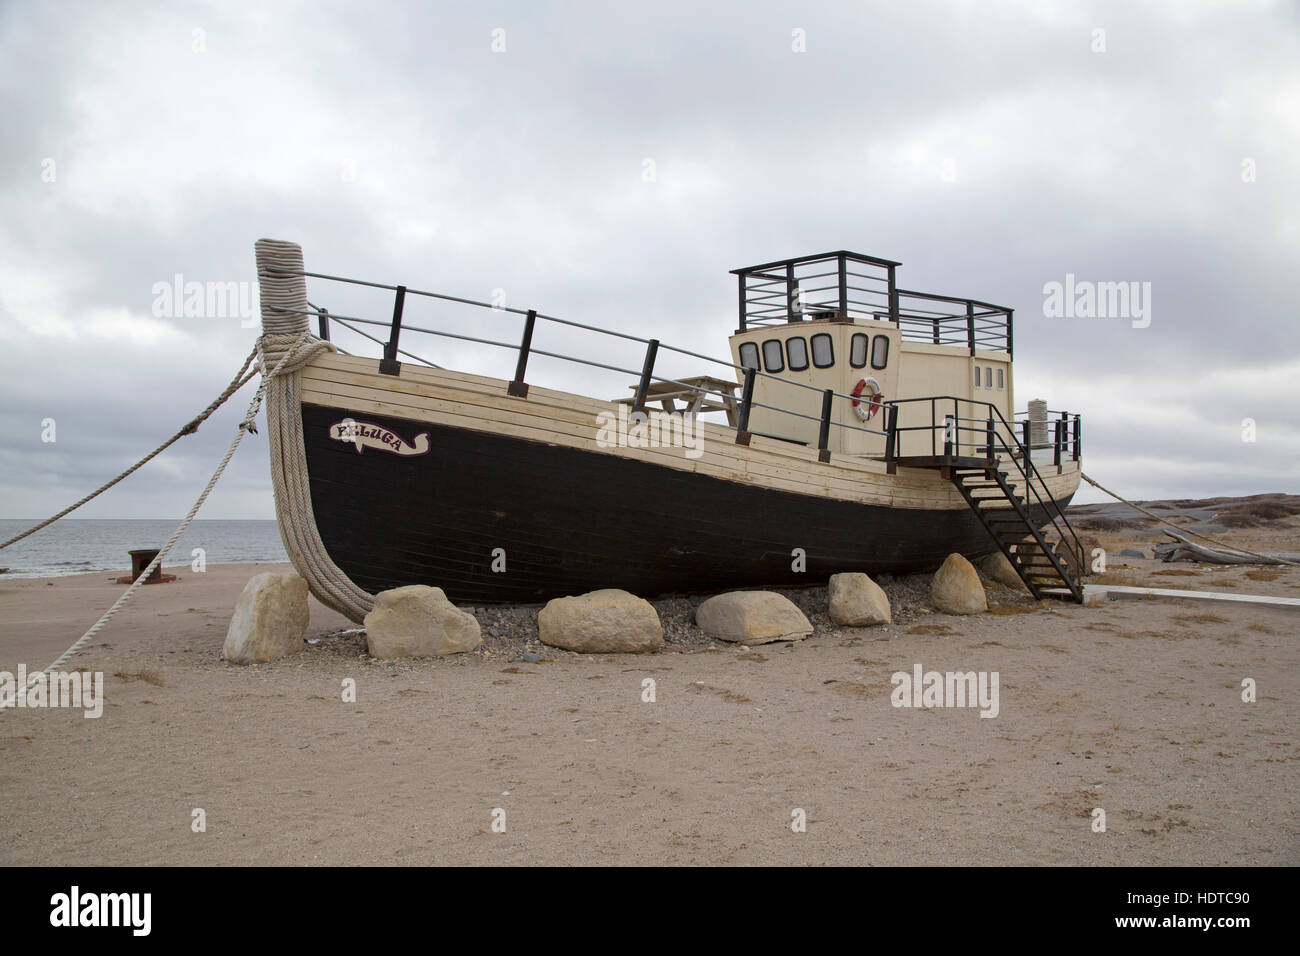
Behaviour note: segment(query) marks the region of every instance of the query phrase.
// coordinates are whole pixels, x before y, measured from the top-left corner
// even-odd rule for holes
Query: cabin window
[[[985,386],[989,388],[993,388],[993,371],[992,367],[985,367]]]
[[[884,335],[877,335],[872,344],[872,368],[878,370],[884,369],[887,363],[889,346],[889,338]]]
[[[802,337],[793,337],[786,340],[786,356],[790,371],[801,371],[808,369],[808,353],[806,340]]]
[[[850,363],[853,368],[864,368],[867,362],[868,346],[869,335],[862,333],[856,333],[851,337]]]
[[[739,346],[740,365],[745,368],[759,368],[759,352],[757,344],[750,342],[745,342]]]
[[[811,340],[813,364],[818,368],[826,368],[832,366],[834,362],[832,336],[826,333],[820,333],[812,336]]]
[[[781,341],[776,339],[763,341],[762,349],[764,366],[767,372],[773,373],[784,371],[782,347]]]
[[[997,389],[1004,389],[1004,370],[1000,366],[997,370]]]
[[[981,367],[976,365],[974,367],[974,387],[978,389],[981,385],[981,376],[982,372]]]

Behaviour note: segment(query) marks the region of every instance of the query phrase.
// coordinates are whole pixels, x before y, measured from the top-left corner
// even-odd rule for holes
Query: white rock
[[[854,572],[831,575],[828,586],[829,616],[833,623],[843,626],[861,626],[892,623],[891,607],[887,595],[867,574]]]
[[[223,657],[233,663],[244,664],[266,662],[302,651],[309,618],[307,582],[295,573],[266,572],[254,576],[248,581],[236,604],[223,647]]]
[[[759,591],[738,591],[714,596],[701,603],[696,611],[696,622],[709,636],[730,642],[751,645],[787,640],[801,640],[811,634],[813,629],[807,618],[791,601],[778,593]]]
[[[959,554],[951,553],[932,579],[930,590],[930,602],[939,610],[952,614],[973,614],[987,611],[987,599],[978,575],[971,563]]]
[[[382,592],[376,596],[373,610],[364,617],[368,652],[373,657],[382,659],[441,656],[473,650],[481,643],[480,627],[474,616],[455,607],[447,598],[441,588],[418,585],[412,585]]]
[[[988,579],[1014,589],[1026,590],[1023,582],[1007,557],[1000,551],[996,551],[980,560],[979,571]]]
[[[538,620],[540,639],[544,644],[582,653],[648,653],[656,651],[662,646],[662,626],[656,610],[649,602],[626,591],[617,589],[603,589],[584,594],[553,599],[539,613]]]

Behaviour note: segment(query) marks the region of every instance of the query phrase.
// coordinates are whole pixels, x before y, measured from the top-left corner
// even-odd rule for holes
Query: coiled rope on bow
[[[321,539],[312,507],[301,412],[301,371],[319,351],[336,350],[331,344],[312,337],[302,353],[287,361],[276,375],[283,381],[267,393],[267,420],[272,482],[282,542],[292,563],[318,601],[359,623],[373,607],[375,597],[357,586],[331,559]],[[265,239],[256,241],[256,250],[265,347],[268,355],[308,333],[307,302],[301,246],[294,243]]]

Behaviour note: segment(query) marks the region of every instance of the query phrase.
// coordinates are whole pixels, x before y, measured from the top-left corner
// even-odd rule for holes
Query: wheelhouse
[[[755,369],[749,426],[751,432],[811,445],[818,443],[823,389],[854,397],[854,403],[836,402],[833,412],[828,450],[844,454],[875,456],[885,455],[884,402],[898,403],[898,457],[929,451],[931,438],[921,427],[932,421],[934,410],[919,399],[940,395],[995,405],[1008,422],[1014,418],[1012,309],[980,301],[906,290],[896,287],[897,261],[840,251],[761,264],[732,271],[738,278],[739,323],[730,341],[733,362],[743,369]]]

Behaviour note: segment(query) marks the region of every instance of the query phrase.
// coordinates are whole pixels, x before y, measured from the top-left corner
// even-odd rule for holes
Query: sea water
[[[107,571],[129,574],[131,569],[130,549],[160,549],[175,531],[178,521],[167,519],[85,519],[65,518],[0,551],[0,567],[9,569],[0,579],[55,576]],[[201,549],[206,564],[266,562],[281,563],[288,562],[275,520],[237,520],[195,519],[164,558],[163,567],[189,566],[196,558],[195,549]],[[0,542],[37,524],[40,519],[0,519]]]

